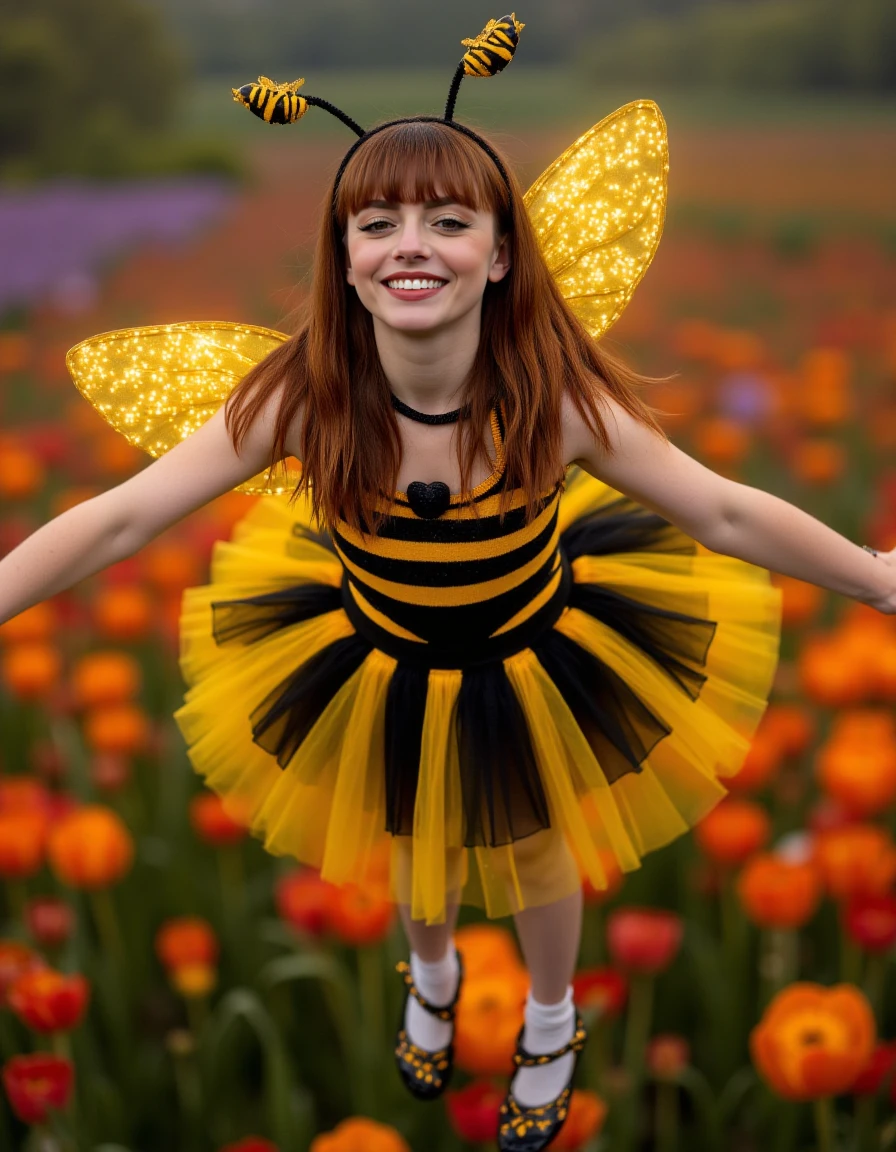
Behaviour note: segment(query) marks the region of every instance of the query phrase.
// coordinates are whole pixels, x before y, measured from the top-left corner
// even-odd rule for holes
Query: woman
[[[259,501],[214,555],[211,585],[186,590],[182,620],[182,669],[191,689],[176,716],[198,773],[244,816],[272,853],[295,855],[336,884],[365,881],[389,852],[389,882],[409,940],[408,996],[395,1054],[404,1083],[421,1099],[440,1096],[451,1075],[453,1018],[463,972],[451,940],[460,903],[476,903],[491,917],[512,914],[532,981],[498,1142],[502,1150],[545,1148],[564,1122],[576,1059],[585,1038],[570,987],[580,941],[582,876],[606,886],[600,852],[610,850],[624,871],[695,824],[726,792],[721,780],[738,772],[767,701],[778,654],[780,597],[768,578],[768,567],[894,613],[896,606],[893,554],[873,556],[785,501],[718,476],[671,445],[636,390],[645,383],[586,335],[545,266],[516,181],[496,152],[442,123],[413,119],[379,130],[355,149],[334,186],[317,245],[309,318],[302,328],[252,369],[214,416],[141,473],[43,526],[0,563],[0,621],[137,551],[171,524],[288,455],[303,461],[300,491]]]

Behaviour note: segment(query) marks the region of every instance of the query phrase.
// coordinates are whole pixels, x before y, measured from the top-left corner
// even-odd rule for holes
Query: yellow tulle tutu
[[[587,474],[571,469],[543,547],[564,553],[570,591],[548,625],[524,646],[474,667],[425,667],[402,688],[397,681],[427,647],[411,628],[391,622],[382,606],[346,590],[344,554],[311,524],[307,501],[262,496],[213,553],[210,584],[185,591],[181,620],[181,670],[189,688],[176,718],[195,770],[250,826],[269,852],[305,862],[334,884],[363,883],[388,863],[392,897],[410,904],[414,918],[443,922],[448,898],[479,906],[492,918],[568,896],[584,874],[597,889],[608,884],[601,853],[611,850],[624,872],[638,868],[643,857],[687,832],[726,794],[724,780],[739,771],[768,700],[779,652],[781,599],[766,570],[702,549],[678,530]],[[384,646],[358,635],[359,605]],[[406,739],[402,717],[413,731],[413,765],[395,743]],[[387,567],[402,541],[385,541],[376,562]],[[369,577],[369,597],[388,596],[384,577]],[[468,742],[494,751],[494,763],[470,757]],[[557,568],[541,599],[552,596],[562,573]]]

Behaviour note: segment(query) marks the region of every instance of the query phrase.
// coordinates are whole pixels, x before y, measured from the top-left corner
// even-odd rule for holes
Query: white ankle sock
[[[533,999],[530,990],[525,1007],[525,1026],[521,1045],[531,1054],[544,1054],[558,1050],[571,1040],[575,1031],[575,1008],[571,984],[563,1000],[546,1006]],[[518,1068],[511,1084],[511,1091],[515,1100],[522,1106],[535,1107],[550,1103],[558,1097],[571,1075],[576,1056],[575,1052],[569,1052],[557,1060],[540,1066]]]
[[[459,967],[453,941],[444,958],[430,963],[422,961],[416,953],[411,951],[410,960],[411,974],[418,990],[429,1003],[439,1007],[446,1006],[454,997],[459,979]],[[453,1023],[441,1020],[425,1010],[413,996],[409,996],[405,1016],[405,1028],[412,1043],[429,1051],[436,1051],[446,1047],[452,1038],[454,1029]]]

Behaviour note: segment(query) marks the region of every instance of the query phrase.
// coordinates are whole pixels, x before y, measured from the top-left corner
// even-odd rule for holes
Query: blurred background
[[[455,1152],[491,1148],[527,984],[510,927],[465,910],[458,939],[469,972],[457,1025],[459,1079],[446,1102],[422,1107],[403,1094],[390,1055],[404,988],[392,965],[407,955],[394,910],[382,891],[330,891],[312,872],[272,858],[199,787],[170,716],[184,694],[177,663],[177,622],[183,588],[206,582],[211,548],[252,505],[234,492],[178,524],[137,555],[0,627],[0,1147],[145,1152]],[[646,392],[678,445],[720,473],[781,495],[859,543],[896,547],[896,13],[889,0],[555,0],[516,11],[526,25],[516,61],[496,82],[463,84],[457,117],[492,134],[528,184],[577,136],[629,99],[656,99],[670,127],[669,211],[658,255],[607,343],[643,372],[673,377]],[[462,40],[502,13],[471,1],[347,0],[0,0],[0,556],[65,508],[120,482],[147,463],[78,396],[64,368],[67,348],[102,330],[188,319],[236,320],[287,329],[307,290],[311,248],[326,186],[352,137],[335,119],[312,109],[297,126],[268,127],[231,101],[230,89],[262,75],[295,80],[366,125],[397,115],[441,111]],[[569,1120],[555,1148],[593,1152],[680,1149],[868,1152],[896,1145],[896,995],[892,978],[896,920],[896,634],[892,617],[778,575],[785,610],[782,658],[771,704],[731,796],[694,831],[588,899],[576,998],[593,1030]]]

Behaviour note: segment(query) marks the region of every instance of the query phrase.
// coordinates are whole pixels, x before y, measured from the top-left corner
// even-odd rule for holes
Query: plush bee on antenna
[[[304,78],[298,79],[288,84],[279,84],[264,76],[260,76],[255,83],[232,89],[234,101],[247,108],[260,118],[269,123],[280,124],[293,123],[300,119],[307,111],[308,103],[305,98],[297,94],[298,90],[304,83]]]

